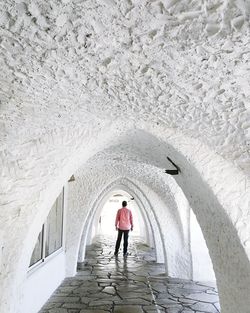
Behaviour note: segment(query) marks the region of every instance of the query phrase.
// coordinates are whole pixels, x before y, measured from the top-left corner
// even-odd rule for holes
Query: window
[[[53,205],[38,237],[37,242],[33,251],[30,263],[30,267],[39,262],[44,262],[45,258],[46,258],[61,248],[63,243],[63,212],[64,192],[62,191],[58,197]]]
[[[57,250],[61,247],[62,247],[62,237],[63,215],[63,194],[61,193],[54,204],[48,216],[46,223],[46,230],[45,251],[45,257],[49,256],[51,254]]]
[[[37,242],[33,251],[30,263],[30,266],[34,265],[36,263],[42,259],[43,249],[43,241],[42,243],[43,237],[43,232],[44,228],[43,226],[42,230],[39,235],[38,238]]]

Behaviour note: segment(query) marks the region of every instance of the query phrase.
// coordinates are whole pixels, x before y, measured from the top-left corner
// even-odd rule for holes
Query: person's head
[[[127,202],[126,201],[122,201],[122,207],[126,207],[127,206]]]

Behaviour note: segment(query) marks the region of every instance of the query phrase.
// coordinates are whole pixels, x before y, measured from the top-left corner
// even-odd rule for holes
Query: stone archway
[[[121,189],[129,193],[134,197],[138,204],[145,223],[147,227],[147,234],[149,238],[149,232],[152,237],[150,237],[151,243],[156,249],[156,258],[157,262],[161,263],[165,263],[167,272],[167,259],[166,252],[163,246],[163,241],[159,225],[152,209],[150,202],[146,196],[143,192],[135,183],[130,180],[126,178],[121,178],[114,181],[104,189],[102,193],[100,194],[91,211],[91,215],[86,222],[83,229],[81,237],[81,241],[79,249],[79,255],[78,259],[81,263],[84,259],[85,249],[89,230],[93,221],[95,214],[102,209],[102,206],[112,192],[116,189]]]
[[[91,245],[97,236],[100,238],[100,236],[107,236],[115,242],[116,236],[116,232],[113,227],[117,211],[121,205],[121,201],[127,201],[127,205],[132,212],[134,227],[132,232],[130,232],[130,237],[136,237],[152,248],[154,247],[153,235],[149,233],[149,227],[145,223],[144,217],[142,216],[141,211],[137,202],[133,196],[120,186],[119,189],[114,189],[109,195],[109,196],[103,204],[96,212],[92,222],[90,231],[88,236],[87,245]]]
[[[238,307],[243,300],[242,291],[246,290],[249,282],[249,259],[247,253],[241,241],[247,233],[243,231],[244,225],[241,233],[237,229],[233,223],[235,216],[231,214],[237,211],[239,207],[246,207],[240,198],[231,197],[236,191],[239,195],[240,189],[244,195],[244,199],[247,199],[247,195],[248,181],[241,171],[237,170],[234,166],[220,157],[214,154],[203,145],[192,139],[188,143],[187,139],[182,138],[175,134],[172,138],[168,137],[168,143],[161,141],[158,145],[162,145],[172,158],[181,168],[181,175],[176,177],[176,181],[182,189],[192,207],[201,226],[210,254],[214,267],[222,301],[222,309],[229,310]],[[234,180],[227,189],[223,189],[225,176]],[[144,152],[143,138],[140,138],[140,148]],[[195,151],[200,151],[196,155],[190,147],[195,147]],[[246,310],[247,304],[242,304],[243,310]],[[234,267],[234,273],[231,277],[227,274],[232,272]],[[157,147],[157,137],[152,137],[156,143]],[[154,157],[154,165],[159,161]],[[228,245],[229,239],[232,244],[231,248]],[[134,135],[133,139],[136,143],[137,138]],[[146,159],[146,153],[144,153],[142,158]],[[237,290],[237,298],[235,294],[233,290]],[[236,270],[233,264],[238,264]],[[159,160],[160,167],[163,160]],[[164,155],[160,150],[159,155]],[[163,140],[164,134],[160,139]],[[244,214],[240,219],[244,218]],[[230,287],[234,284],[234,288]],[[221,175],[222,170],[223,178]]]

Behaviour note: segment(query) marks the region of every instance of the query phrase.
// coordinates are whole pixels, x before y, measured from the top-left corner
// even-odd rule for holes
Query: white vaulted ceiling
[[[77,179],[67,186],[73,201],[69,208],[72,223],[68,224],[66,253],[67,260],[75,271],[81,232],[84,221],[99,198],[116,182],[133,180],[140,192],[151,197],[152,212],[160,221],[166,219],[165,207],[169,206],[174,218],[178,209],[172,204],[176,202],[181,213],[185,203],[191,206],[199,222],[209,249],[216,275],[223,312],[249,312],[250,258],[250,199],[250,87],[250,2],[246,0],[120,0],[0,0],[0,165],[1,169],[0,190],[0,290],[0,311],[6,313],[19,313],[21,295],[31,255],[41,228],[56,198],[73,173]],[[180,175],[169,177],[164,172],[171,166],[166,157],[171,158],[181,169]],[[178,264],[174,258],[172,264]]]
[[[67,128],[88,129],[89,136],[100,123],[107,125],[119,119],[122,124],[145,128],[148,123],[176,129],[187,136],[196,138],[227,159],[236,161],[241,168],[249,172],[250,70],[249,16],[250,8],[248,1],[176,1],[172,0],[154,1],[118,1],[112,0],[90,1],[16,1],[6,0],[1,4],[0,15],[0,49],[1,53],[0,92],[1,105],[0,110],[1,144],[2,149],[37,139],[48,133],[57,132]]]

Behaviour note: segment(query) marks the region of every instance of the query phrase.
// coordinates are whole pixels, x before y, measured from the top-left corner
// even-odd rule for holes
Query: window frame
[[[40,259],[36,262],[29,266],[29,268],[31,268],[35,267],[35,266],[40,264],[43,263],[43,257],[44,253],[43,255],[44,251],[43,253],[44,247],[44,223],[42,226],[42,229],[40,233],[39,234],[41,233],[42,234],[41,239],[41,259]],[[33,250],[34,252],[34,249]],[[33,252],[32,253],[33,255]],[[30,260],[31,262],[31,259]]]
[[[59,254],[64,251],[64,239],[65,219],[65,190],[64,186],[61,192],[60,192],[55,201],[57,201],[60,195],[62,194],[62,202],[61,200],[62,206],[62,220],[61,243],[61,247],[60,247],[56,250],[47,256],[46,255],[46,250],[45,252],[46,246],[47,226],[47,219],[49,215],[49,212],[48,214],[45,221],[42,226],[42,258],[35,263],[29,266],[28,271],[29,274],[46,263],[51,259],[58,255]],[[51,208],[51,210],[53,206],[55,202],[54,202]]]

